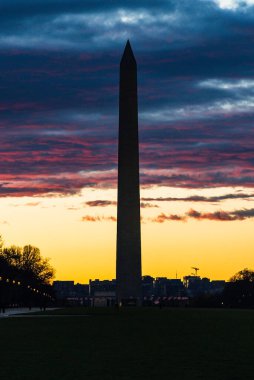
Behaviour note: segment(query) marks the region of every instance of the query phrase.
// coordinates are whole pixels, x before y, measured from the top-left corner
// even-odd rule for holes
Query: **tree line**
[[[226,281],[225,287],[222,293],[213,295],[208,294],[204,294],[197,297],[192,301],[192,306],[203,307],[215,307],[238,308],[254,308],[254,271],[250,269],[246,268],[233,275],[227,283]]]
[[[39,248],[29,245],[25,245],[24,247],[20,247],[13,245],[9,247],[5,247],[2,237],[0,235],[0,306],[3,312],[7,306],[23,306],[31,308],[33,306],[39,306],[45,308],[53,299],[53,295],[51,283],[54,276],[55,270],[50,264],[49,259],[42,257]]]

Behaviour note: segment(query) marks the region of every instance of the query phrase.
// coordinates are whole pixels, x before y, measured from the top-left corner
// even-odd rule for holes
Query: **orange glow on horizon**
[[[29,243],[40,248],[42,256],[51,258],[51,263],[56,269],[56,280],[73,280],[80,283],[86,283],[91,279],[110,279],[115,278],[116,224],[110,217],[116,217],[116,190],[105,190],[85,189],[81,195],[55,198],[40,197],[4,198],[0,199],[1,209],[1,232],[6,246],[13,244],[21,246]],[[181,221],[167,221],[163,223],[153,223],[153,218],[160,213],[171,214],[185,214],[190,208],[205,212],[217,210],[230,210],[251,208],[252,200],[232,199],[216,204],[201,202],[153,202],[157,207],[142,208],[143,221],[142,226],[142,269],[143,275],[151,275],[155,277],[162,277],[175,278],[177,273],[179,279],[191,273],[191,267],[196,266],[200,268],[199,276],[214,279],[228,279],[234,274],[245,267],[253,268],[253,253],[254,249],[253,234],[253,218],[239,221],[218,221],[189,219],[185,222]],[[175,197],[189,196],[195,194],[212,195],[229,193],[240,189],[219,189],[191,190],[155,187],[141,190],[141,195],[145,197],[161,197],[170,196]],[[95,207],[87,206],[86,201],[107,200],[112,201],[112,205]],[[94,217],[95,221],[81,221],[86,214]]]

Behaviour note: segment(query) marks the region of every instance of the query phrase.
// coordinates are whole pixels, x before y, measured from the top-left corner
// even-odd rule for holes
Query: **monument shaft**
[[[118,303],[122,303],[133,298],[138,305],[141,301],[141,243],[140,220],[140,203],[139,180],[139,152],[138,119],[137,84],[137,65],[129,42],[128,40],[120,65],[120,87],[119,110],[119,132],[118,155],[118,193],[117,216],[117,263],[116,268],[117,290],[117,299]]]

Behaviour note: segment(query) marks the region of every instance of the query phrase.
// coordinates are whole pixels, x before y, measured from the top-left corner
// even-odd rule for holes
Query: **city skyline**
[[[51,263],[56,269],[56,279],[63,280],[74,279],[79,282],[98,277],[102,279],[115,277],[115,254],[117,185],[118,65],[126,39],[130,39],[139,63],[140,157],[142,251],[143,273],[174,278],[176,271],[181,278],[193,265],[201,268],[203,276],[226,280],[241,269],[253,267],[254,169],[253,153],[254,71],[252,38],[253,34],[254,0],[197,0],[193,5],[188,1],[160,0],[154,5],[147,2],[118,1],[105,4],[98,2],[64,1],[60,7],[57,1],[46,2],[36,1],[28,9],[26,0],[16,0],[10,5],[6,0],[1,6],[0,45],[1,57],[0,128],[1,138],[0,161],[0,233],[8,246],[31,244],[40,248],[42,256],[52,258]]]

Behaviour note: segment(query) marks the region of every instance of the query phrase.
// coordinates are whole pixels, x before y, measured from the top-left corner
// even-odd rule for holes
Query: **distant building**
[[[201,295],[210,294],[217,294],[222,293],[225,287],[226,282],[222,280],[212,281],[211,282],[209,278],[202,278],[198,276],[191,275],[189,276],[185,276],[184,279],[184,285],[187,290],[187,292],[188,296],[192,297],[196,297]]]
[[[183,280],[184,280],[184,285],[187,291],[188,296],[191,297],[196,297],[202,294],[206,294],[209,289],[209,284],[210,280],[207,278],[203,278],[202,280],[200,276],[190,275],[189,276],[185,276]]]
[[[76,295],[78,297],[88,297],[89,295],[89,285],[87,284],[82,284],[78,283],[74,285],[75,296]]]
[[[111,280],[100,280],[98,279],[92,280],[90,278],[89,283],[89,293],[90,297],[93,297],[96,291],[97,292],[115,292],[116,290],[116,281],[115,279]]]
[[[55,295],[57,299],[65,299],[69,297],[73,297],[74,295],[74,281],[54,281],[53,283],[53,287]]]
[[[151,276],[147,275],[142,277],[142,295],[143,305],[150,306],[154,305],[177,306],[184,306],[188,305],[190,299],[204,295],[214,295],[222,293],[226,285],[225,280],[215,280],[211,281],[207,277],[202,278],[196,275],[184,276],[183,281],[180,279],[169,279],[166,277],[159,277],[155,278]],[[74,281],[53,281],[53,287],[55,296],[59,304],[64,305],[106,306],[112,306],[116,304],[116,280],[101,280],[97,279],[93,280],[89,279],[89,284],[74,284]]]
[[[180,279],[170,279],[167,281],[166,288],[167,296],[176,297],[182,297],[186,296],[186,290],[183,283]]]
[[[63,304],[88,305],[89,303],[89,285],[87,284],[74,284],[74,281],[54,281],[53,284],[53,288],[57,301],[58,301]]]
[[[167,295],[167,283],[168,279],[165,277],[157,277],[154,282],[154,293],[155,297],[166,297]]]
[[[116,303],[116,292],[114,291],[95,291],[93,297],[92,302],[92,306],[97,307],[105,307],[114,306]]]
[[[181,297],[186,295],[186,290],[183,283],[180,279],[169,279],[165,277],[159,277],[155,279],[154,284],[154,295],[157,297]]]
[[[142,279],[142,295],[143,299],[145,298],[149,298],[149,299],[154,296],[154,278],[150,276],[143,276]]]
[[[99,307],[114,306],[116,302],[116,281],[115,279],[111,280],[102,280],[96,279],[94,280],[89,280],[89,294],[91,301],[91,305],[97,307]]]
[[[211,285],[210,289],[210,293],[213,294],[219,294],[223,292],[225,288],[226,284],[226,281],[224,280],[214,280],[212,281],[211,281],[210,285]]]

